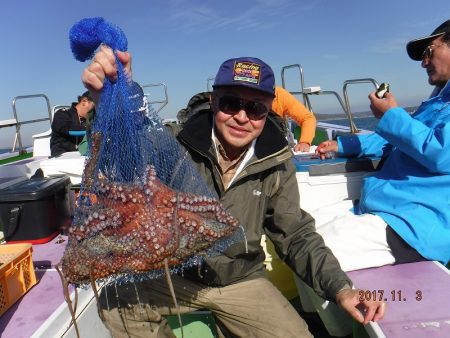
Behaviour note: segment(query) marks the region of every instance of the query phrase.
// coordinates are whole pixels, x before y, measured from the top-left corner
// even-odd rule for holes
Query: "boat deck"
[[[2,338],[57,337],[76,337],[74,327],[70,325],[71,317],[66,303],[64,299],[62,283],[58,273],[55,268],[61,259],[68,239],[64,236],[58,236],[46,244],[33,245],[33,252],[32,257],[35,268],[36,277],[40,281],[0,317],[0,330]],[[79,326],[81,337],[110,337],[109,333],[100,320],[97,314],[96,300],[91,289],[78,289],[77,322]],[[70,288],[72,300],[76,294],[73,288]]]

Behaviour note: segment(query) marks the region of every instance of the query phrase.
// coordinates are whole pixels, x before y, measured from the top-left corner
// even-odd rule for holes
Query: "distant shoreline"
[[[344,113],[336,114],[329,114],[315,113],[315,115],[318,121],[339,120],[343,119],[347,119],[347,117]],[[360,112],[352,113],[353,118],[357,119],[360,118],[366,118],[373,117],[373,115],[371,111],[367,111],[363,112]],[[2,147],[4,148],[0,148],[0,154],[6,153],[11,151],[11,147]],[[414,112],[417,108],[418,107],[405,107],[405,110],[409,112],[410,113]],[[25,148],[29,147],[30,146],[26,146]]]
[[[338,114],[325,114],[315,113],[316,118],[321,121],[332,120],[343,119],[347,119],[347,117],[344,113]],[[370,113],[368,112],[366,113],[352,113],[353,118],[365,118],[374,116]]]
[[[12,148],[11,150],[11,147],[7,147],[9,148],[0,148],[0,154],[3,154],[11,152]],[[27,149],[33,147],[31,146],[24,146],[24,149]],[[16,151],[17,153],[18,149],[16,146]]]
[[[344,113],[334,114],[329,114],[315,113],[316,118],[321,121],[331,120],[342,119],[346,119],[347,117]],[[362,112],[352,112],[352,117],[355,118],[364,118],[373,117],[373,115],[371,111],[366,111]],[[417,109],[417,105],[413,107],[404,107],[404,108],[407,112],[412,113]]]

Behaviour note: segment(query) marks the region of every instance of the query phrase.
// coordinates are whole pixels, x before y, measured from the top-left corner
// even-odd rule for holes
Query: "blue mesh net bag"
[[[78,284],[88,283],[98,279],[130,281],[159,276],[165,267],[173,272],[199,263],[204,256],[218,254],[237,241],[245,240],[239,222],[224,210],[217,198],[208,188],[191,161],[189,156],[162,122],[159,116],[148,105],[142,89],[127,76],[115,52],[119,78],[114,83],[106,79],[96,110],[95,118],[88,136],[89,147],[76,211],[69,233],[69,239],[61,264],[61,269],[67,282]],[[114,50],[127,51],[127,40],[121,29],[107,22],[102,18],[88,18],[78,22],[70,30],[71,47],[76,60],[83,61],[91,59],[100,44],[106,44]]]

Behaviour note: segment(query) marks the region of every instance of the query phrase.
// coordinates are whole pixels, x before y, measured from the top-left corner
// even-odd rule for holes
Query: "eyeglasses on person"
[[[267,115],[269,111],[267,107],[262,103],[256,101],[248,100],[235,96],[229,95],[225,95],[218,98],[219,110],[227,114],[235,114],[242,110],[246,112],[247,117],[252,120],[259,120],[263,119]]]
[[[422,55],[422,61],[425,58],[430,59],[432,59],[431,58],[433,54],[434,49],[435,49],[445,44],[446,43],[442,43],[437,45],[432,44],[426,47]]]

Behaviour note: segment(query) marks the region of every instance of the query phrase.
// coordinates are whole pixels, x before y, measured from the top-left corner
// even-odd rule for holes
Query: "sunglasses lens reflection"
[[[423,53],[422,58],[423,60],[426,56],[426,58],[431,58],[432,53],[432,49],[431,46],[427,46]]]

